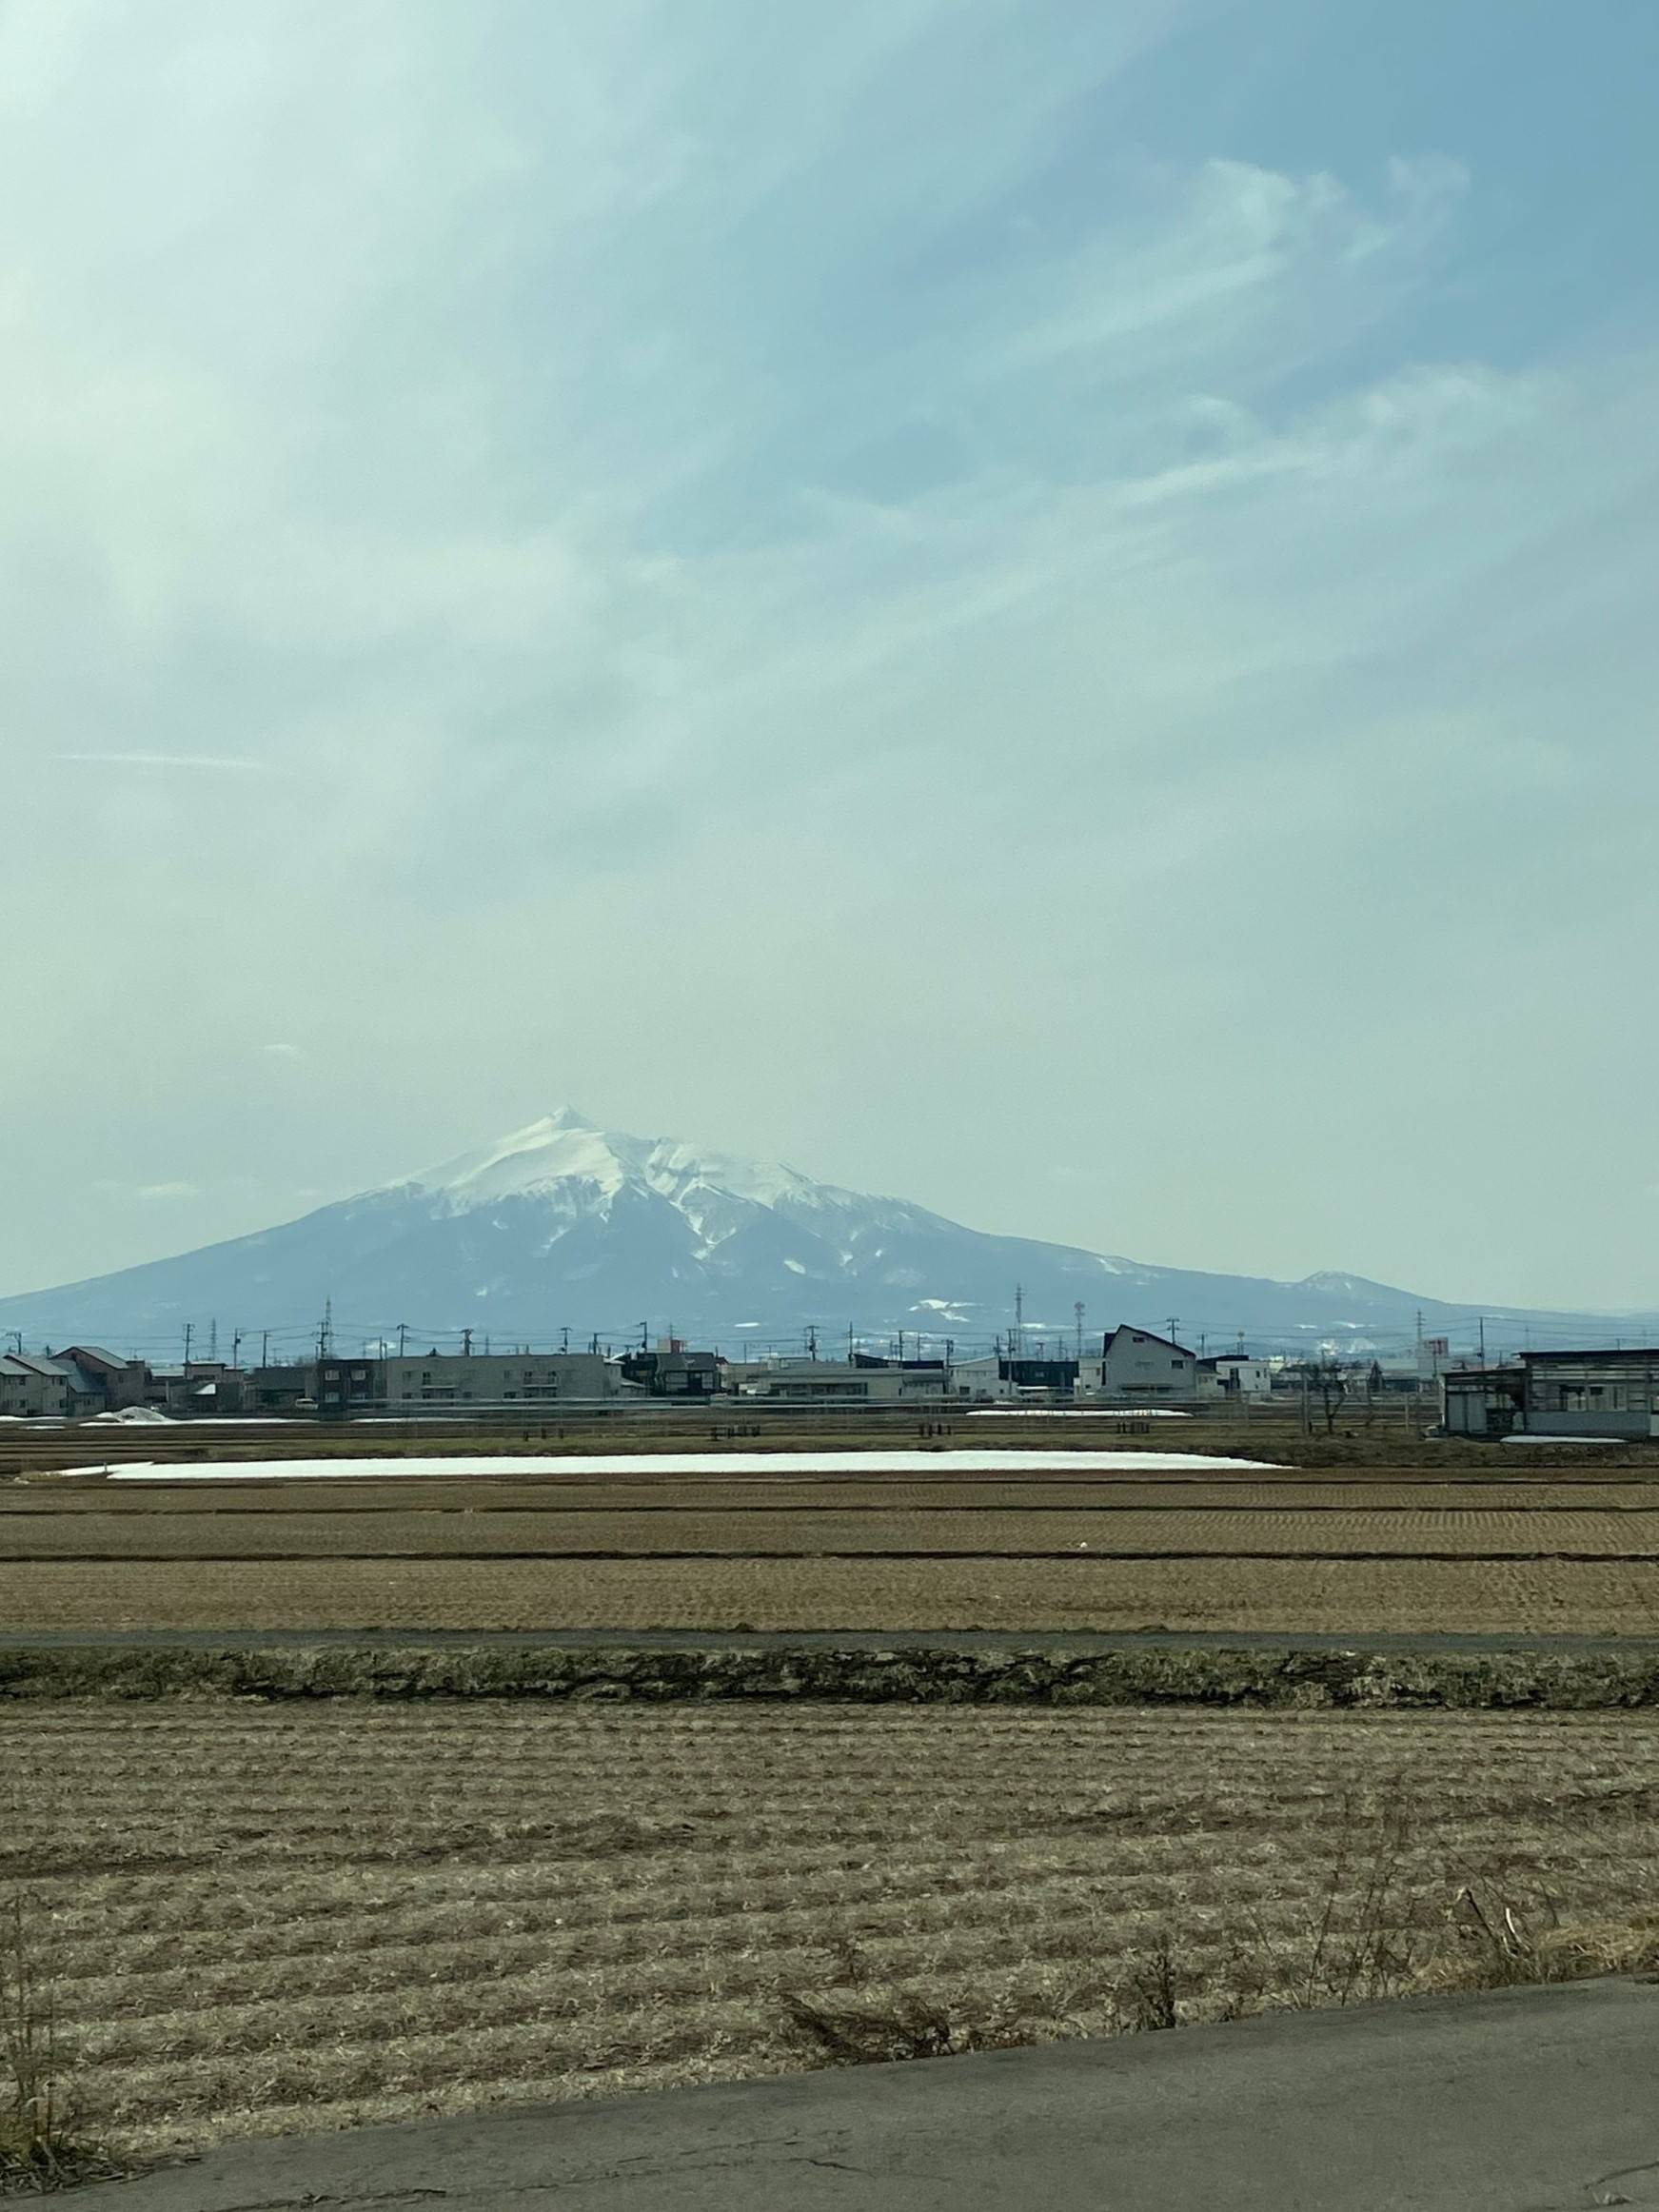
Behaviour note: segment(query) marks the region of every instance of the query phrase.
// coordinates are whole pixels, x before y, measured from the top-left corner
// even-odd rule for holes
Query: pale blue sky
[[[0,1293],[242,1232],[484,1139],[570,1096],[609,1123],[763,1153],[973,1221],[1173,1263],[1286,1274],[1343,1267],[1451,1296],[1617,1306],[1659,1300],[1654,1024],[1659,359],[1653,285],[1659,12],[1623,0],[842,0],[819,10],[743,0],[0,0],[0,921],[9,957],[0,1099],[10,1176],[0,1220]]]

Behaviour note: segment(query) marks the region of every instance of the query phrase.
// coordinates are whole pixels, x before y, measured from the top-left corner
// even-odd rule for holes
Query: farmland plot
[[[1490,1930],[1604,1924],[1618,1956],[1644,1957],[1652,1936],[1659,1718],[1649,1714],[1303,1714],[741,1707],[652,1709],[497,1705],[267,1707],[186,1701],[131,1708],[42,1703],[0,1711],[0,1885],[17,1886],[55,1980],[60,2022],[93,2126],[128,2150],[796,2068],[860,2051],[912,2052],[1156,2024],[1279,2003],[1333,2003],[1491,1966]]]
[[[39,1561],[0,1564],[0,1618],[13,1630],[547,1629],[909,1630],[1077,1629],[1109,1631],[1155,1628],[1299,1633],[1566,1632],[1618,1636],[1659,1632],[1659,1563],[1651,1559],[1257,1559],[1230,1556],[1123,1559],[1074,1553],[1066,1557],[632,1559],[319,1558],[306,1560]]]
[[[234,1515],[87,1512],[0,1519],[0,1559],[249,1559],[448,1557],[719,1558],[881,1555],[1015,1557],[1089,1552],[1104,1557],[1150,1558],[1185,1556],[1403,1558],[1579,1557],[1618,1560],[1659,1554],[1659,1513],[1574,1510],[1353,1510],[1096,1509],[1075,1504],[1052,1509],[909,1511],[800,1507],[793,1511],[620,1510],[438,1513],[410,1510],[365,1513],[287,1511]]]

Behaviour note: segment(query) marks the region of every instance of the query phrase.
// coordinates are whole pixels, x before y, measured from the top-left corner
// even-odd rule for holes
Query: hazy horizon
[[[1329,1268],[1464,1303],[1659,1308],[1649,968],[1659,914],[1653,861],[1659,433],[1651,109],[1659,18],[1623,6],[1289,0],[854,0],[833,11],[528,0],[0,0],[0,169],[10,217],[0,406],[0,856],[6,953],[0,1295],[40,1290],[261,1229],[486,1141],[572,1099],[602,1125],[772,1158],[982,1228],[1175,1266],[1294,1280]]]

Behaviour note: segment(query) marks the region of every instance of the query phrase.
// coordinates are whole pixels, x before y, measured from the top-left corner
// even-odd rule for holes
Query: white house
[[[1192,1350],[1154,1333],[1121,1325],[1105,1336],[1100,1355],[1080,1361],[1076,1386],[1076,1397],[1114,1404],[1195,1402],[1199,1396],[1197,1356]]]
[[[1274,1366],[1269,1360],[1237,1353],[1230,1353],[1200,1359],[1197,1366],[1198,1393],[1204,1398],[1266,1400],[1273,1392]]]

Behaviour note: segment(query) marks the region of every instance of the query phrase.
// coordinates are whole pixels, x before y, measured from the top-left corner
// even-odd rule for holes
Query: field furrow
[[[39,1562],[0,1566],[0,1620],[15,1629],[896,1629],[1182,1628],[1347,1633],[1457,1630],[1651,1634],[1659,1628],[1659,1563],[1650,1557],[1612,1559],[1411,1560],[1100,1559],[1080,1553],[1064,1559],[798,1559],[573,1561]]]
[[[1389,1974],[1428,1971],[1471,1940],[1466,1895],[1524,1923],[1654,1917],[1659,1714],[1324,1713],[801,1707],[604,1708],[509,1703],[265,1707],[184,1699],[136,1708],[28,1702],[0,1709],[0,1885],[17,1890],[93,2121],[129,2148],[793,2067],[823,2061],[796,2002],[849,2008],[902,2041],[924,2017],[971,2041],[1132,2026],[1148,1959],[1166,1952],[1189,2017],[1265,2002],[1334,2002]]]

